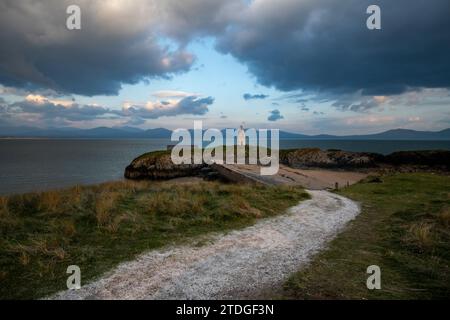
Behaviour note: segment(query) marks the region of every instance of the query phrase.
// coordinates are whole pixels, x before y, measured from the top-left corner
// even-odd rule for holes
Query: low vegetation
[[[65,289],[67,276],[66,272],[68,265],[77,265],[81,267],[83,284],[96,277],[123,261],[128,260],[147,250],[189,239],[196,241],[198,235],[248,226],[258,219],[283,213],[285,209],[308,197],[302,189],[291,187],[271,187],[227,184],[208,182],[194,182],[179,184],[172,182],[140,182],[125,181],[86,187],[79,187],[58,191],[0,197],[0,299],[18,299],[38,298]]]
[[[307,268],[291,277],[286,285],[286,298],[317,299],[448,299],[450,295],[450,177],[434,174],[397,174],[367,179],[363,182],[340,191],[340,194],[360,202],[362,206],[362,212],[330,245],[328,249],[319,254]],[[369,265],[378,265],[381,269],[381,290],[368,290],[366,286],[367,277],[366,270]]]

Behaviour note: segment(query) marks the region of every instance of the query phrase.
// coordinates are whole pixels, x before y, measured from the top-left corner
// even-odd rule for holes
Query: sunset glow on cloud
[[[446,127],[445,120],[449,123],[450,51],[450,3],[446,0],[435,0],[432,7],[420,2],[376,0],[383,13],[383,28],[374,32],[366,29],[366,7],[373,2],[364,0],[249,1],[243,0],[214,1],[206,0],[174,1],[139,0],[129,1],[105,0],[75,0],[82,11],[82,30],[70,31],[65,26],[65,8],[74,1],[39,0],[32,6],[30,0],[19,1],[5,0],[0,5],[0,117],[5,126],[30,125],[17,110],[33,114],[39,126],[65,126],[68,120],[60,107],[66,108],[72,126],[120,125],[131,121],[142,128],[192,126],[192,121],[185,116],[204,117],[207,126],[237,126],[241,122],[260,127],[278,126],[284,130],[309,133],[375,132],[390,127],[408,126],[415,129],[438,130]],[[365,119],[366,127],[358,127],[359,122],[353,119]],[[408,17],[397,9],[408,6]],[[72,116],[75,110],[85,115],[81,117]]]

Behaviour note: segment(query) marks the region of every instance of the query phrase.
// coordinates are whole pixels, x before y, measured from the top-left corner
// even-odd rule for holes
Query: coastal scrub
[[[197,180],[189,182],[148,182],[122,181],[84,187],[79,186],[63,190],[10,196],[0,198],[0,299],[19,299],[40,298],[66,288],[67,266],[76,265],[81,268],[82,285],[99,276],[123,261],[131,260],[144,251],[187,240],[196,241],[197,236],[213,232],[230,230],[249,226],[259,219],[283,213],[286,209],[309,197],[302,188],[282,186],[276,187],[228,184]]]

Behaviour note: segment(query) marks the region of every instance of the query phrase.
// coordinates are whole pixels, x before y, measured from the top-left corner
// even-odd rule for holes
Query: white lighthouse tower
[[[242,124],[238,130],[237,141],[237,145],[240,146],[244,146],[246,145],[246,141],[245,130],[243,124]]]

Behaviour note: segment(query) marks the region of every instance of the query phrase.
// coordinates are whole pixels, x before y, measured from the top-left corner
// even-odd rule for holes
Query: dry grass
[[[112,222],[113,212],[116,207],[116,202],[120,199],[121,195],[118,191],[107,190],[107,191],[101,193],[97,196],[95,206],[95,213],[98,225],[101,226],[105,226]]]
[[[127,222],[136,222],[136,216],[130,213],[124,213],[126,214],[121,214],[114,217],[110,223],[106,226],[106,229],[109,233],[114,234],[118,233],[120,227],[122,223]]]
[[[22,250],[19,254],[19,261],[22,266],[27,266],[30,262],[30,257],[26,251]]]
[[[76,227],[74,222],[69,220],[65,220],[61,222],[61,226],[62,232],[65,237],[71,238],[75,236],[76,232]]]
[[[45,192],[40,195],[39,200],[39,209],[51,213],[58,213],[59,210],[61,205],[62,201],[61,193],[56,191],[48,191],[50,192]]]
[[[433,243],[433,237],[432,233],[433,225],[430,223],[421,221],[414,223],[410,226],[408,230],[408,234],[405,241],[410,244],[414,245],[423,250],[425,250],[432,247]]]
[[[231,210],[240,215],[249,217],[260,218],[262,214],[260,210],[251,206],[247,200],[240,196],[236,196],[234,200],[234,203],[229,208],[229,210]]]
[[[75,207],[80,206],[82,203],[82,192],[83,190],[81,186],[77,185],[76,186],[68,190],[68,194],[67,197],[69,202]]]
[[[0,197],[0,223],[5,226],[8,225],[14,225],[15,223],[14,218],[13,220],[9,211],[8,200],[8,198],[4,197]]]
[[[19,263],[23,266],[29,265],[32,259],[35,258],[37,259],[43,256],[45,256],[51,260],[58,260],[62,261],[67,258],[66,252],[59,244],[54,241],[50,241],[46,239],[33,239],[30,243],[26,245],[22,244],[9,245],[9,252],[15,253],[18,257]]]
[[[126,191],[126,192],[131,194],[139,192],[143,190],[148,189],[151,184],[150,182],[146,181],[137,181],[123,180],[125,181],[109,182],[105,183],[98,186],[102,191],[103,192],[122,192]]]
[[[0,234],[1,236],[2,232],[7,232],[8,229],[17,227],[20,224],[18,219],[11,213],[9,206],[10,200],[6,197],[0,197]]]
[[[208,203],[208,198],[213,196],[209,191],[211,184],[206,185],[201,183],[196,183],[192,184],[186,184],[182,186],[168,184],[160,187],[159,192],[147,194],[141,199],[140,204],[151,214],[160,214],[177,217],[180,217],[184,215],[200,215],[204,213],[205,207]]]
[[[447,207],[443,209],[439,215],[439,219],[444,226],[449,227],[450,225],[450,208],[448,207]]]
[[[7,216],[9,215],[9,211],[8,202],[9,202],[7,197],[0,197],[0,216]]]
[[[207,233],[244,227],[253,223],[255,219],[272,216],[308,197],[301,188],[264,187],[203,182],[184,183],[180,185],[173,182],[146,182],[121,181],[86,187],[79,186],[59,191],[19,195],[0,198],[0,268],[2,277],[0,287],[0,298],[38,298],[65,288],[67,266],[74,264],[82,268],[84,282],[109,270],[122,261],[131,259],[144,251]]]

